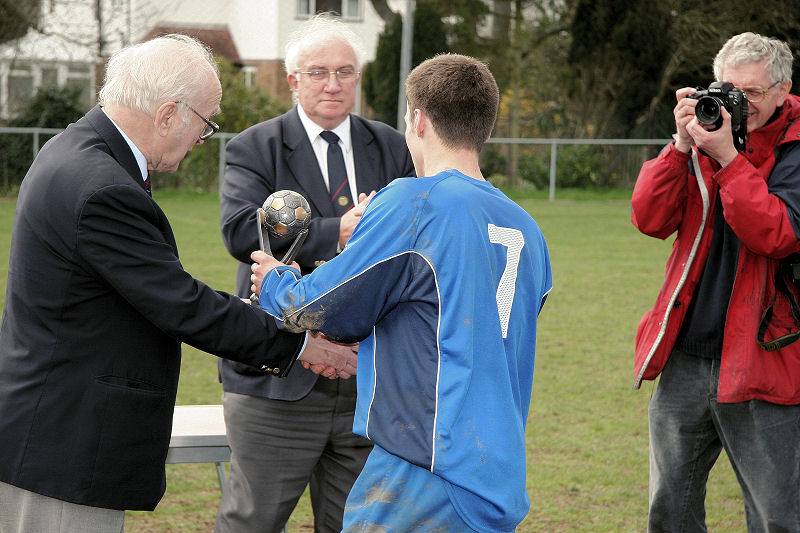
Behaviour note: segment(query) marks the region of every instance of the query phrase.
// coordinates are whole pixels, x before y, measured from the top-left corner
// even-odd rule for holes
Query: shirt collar
[[[136,160],[141,172],[143,181],[147,179],[147,161],[145,156],[141,151],[125,133],[107,114],[103,108],[101,108],[106,116],[117,129],[129,146]]]
[[[313,121],[305,112],[298,102],[297,107],[298,114],[311,143],[314,144],[319,135],[324,129]],[[350,114],[339,124],[332,131],[338,135],[343,145],[346,152],[350,152],[352,148],[352,142],[350,128]]]

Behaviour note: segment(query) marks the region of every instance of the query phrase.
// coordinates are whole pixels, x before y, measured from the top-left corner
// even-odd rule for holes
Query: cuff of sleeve
[[[748,165],[748,160],[739,153],[727,166],[723,167],[713,175],[713,179],[721,186],[723,186],[737,175],[743,171],[742,165]]]
[[[295,359],[295,361],[299,359],[305,350],[307,345],[308,345],[309,336],[309,332],[307,330],[305,333],[304,340],[302,346]]]
[[[302,275],[298,269],[288,266],[279,266],[267,273],[262,281],[261,288],[258,298],[259,306],[263,309],[267,309],[270,307],[263,304],[265,303],[261,300],[267,292],[266,287],[271,276],[275,273],[279,276],[284,272],[288,271],[294,274],[296,279],[299,279]]]
[[[666,157],[671,160],[683,165],[691,158],[691,148],[689,152],[684,152],[677,149],[675,140],[668,145],[669,148],[666,152]]]
[[[263,365],[261,368],[262,372],[281,378],[286,377],[295,363],[303,353],[308,343],[308,332],[304,332],[302,336],[302,342],[298,343],[299,349],[297,353],[285,360],[286,363],[283,368],[275,367],[271,367],[267,365]],[[298,337],[301,335],[293,334],[291,334]]]

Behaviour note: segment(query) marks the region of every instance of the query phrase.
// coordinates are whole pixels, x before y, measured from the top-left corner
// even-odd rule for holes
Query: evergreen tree
[[[31,97],[22,114],[8,122],[10,127],[63,128],[78,120],[87,110],[82,108],[80,101],[81,87],[60,88],[56,87],[45,87],[40,89]],[[15,134],[0,135],[0,175],[4,194],[18,187],[33,160],[33,139],[31,135]],[[40,147],[51,136],[44,135],[39,138]]]
[[[800,48],[800,19],[786,14],[800,12],[800,0],[772,0],[764,2],[731,2],[727,0],[665,0],[657,3],[644,0],[579,0],[570,32],[572,40],[568,61],[573,70],[570,77],[570,107],[576,111],[576,123],[586,125],[575,132],[575,136],[606,137],[668,137],[674,130],[673,110],[676,89],[687,86],[706,86],[713,81],[712,59],[729,37],[742,32],[750,31],[785,40],[795,52]],[[795,72],[800,68],[796,61]]]
[[[387,25],[379,38],[375,60],[364,67],[362,86],[367,104],[372,110],[372,118],[396,127],[397,118],[400,60],[402,33],[402,17],[396,13],[391,23]],[[414,33],[412,43],[412,68],[433,55],[448,51],[445,26],[442,20],[441,6],[434,0],[417,0],[414,15]]]
[[[2,43],[22,37],[26,34],[29,28],[36,26],[41,10],[41,0],[0,0],[0,43]]]
[[[573,69],[570,96],[581,122],[587,126],[577,136],[606,137],[625,136],[657,90],[670,50],[670,41],[662,37],[669,35],[673,20],[665,3],[653,3],[646,0],[607,0],[603,1],[581,0],[577,6],[571,30],[572,40],[568,60]]]

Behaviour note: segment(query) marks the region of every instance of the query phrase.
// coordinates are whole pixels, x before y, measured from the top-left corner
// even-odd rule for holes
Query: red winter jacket
[[[800,98],[790,94],[776,119],[748,136],[746,150],[724,169],[710,157],[699,154],[694,146],[691,155],[677,151],[671,143],[658,156],[643,165],[632,195],[632,223],[644,234],[664,239],[677,232],[672,252],[666,263],[666,277],[653,308],[645,314],[638,327],[635,351],[635,388],[639,388],[643,379],[654,380],[662,371],[672,350],[707,258],[713,231],[714,209],[722,207],[725,219],[741,241],[738,264],[726,318],[718,391],[718,402],[739,402],[754,399],[789,405],[800,403],[800,341],[774,352],[767,352],[757,344],[756,335],[764,311],[773,299],[775,274],[780,258],[800,250],[800,241],[791,221],[800,226],[800,150],[793,150],[776,162],[776,146],[800,141]],[[767,339],[772,339],[796,329],[786,299],[779,293]],[[718,191],[722,205],[715,205]]]

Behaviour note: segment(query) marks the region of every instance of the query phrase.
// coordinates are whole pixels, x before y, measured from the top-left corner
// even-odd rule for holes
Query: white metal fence
[[[549,170],[547,184],[550,200],[554,200],[556,194],[559,159],[559,148],[582,145],[599,145],[605,147],[658,147],[666,145],[672,139],[576,139],[554,138],[490,138],[486,144],[493,145],[502,145],[506,147],[518,145],[522,151],[534,147],[540,150],[549,148]],[[61,129],[45,128],[0,127],[0,136],[7,135],[19,135],[30,136],[32,141],[31,146],[29,166],[44,142],[42,138],[47,138],[62,131]],[[625,160],[621,165],[620,173],[631,176],[621,181],[624,186],[632,185],[638,168],[645,159],[653,156],[652,148],[649,153],[639,150],[632,152],[628,149],[624,157],[616,156],[617,160]],[[217,152],[217,177],[220,182],[225,170],[225,145],[236,133],[219,132],[211,140],[218,143]]]
[[[548,188],[550,201],[555,199],[556,183],[558,164],[558,152],[559,146],[591,145],[612,146],[664,146],[673,139],[573,139],[551,138],[491,138],[486,142],[490,144],[519,145],[542,145],[550,147]],[[648,157],[641,154],[635,154],[634,163],[636,170]],[[634,174],[629,182],[631,186],[635,178]]]

